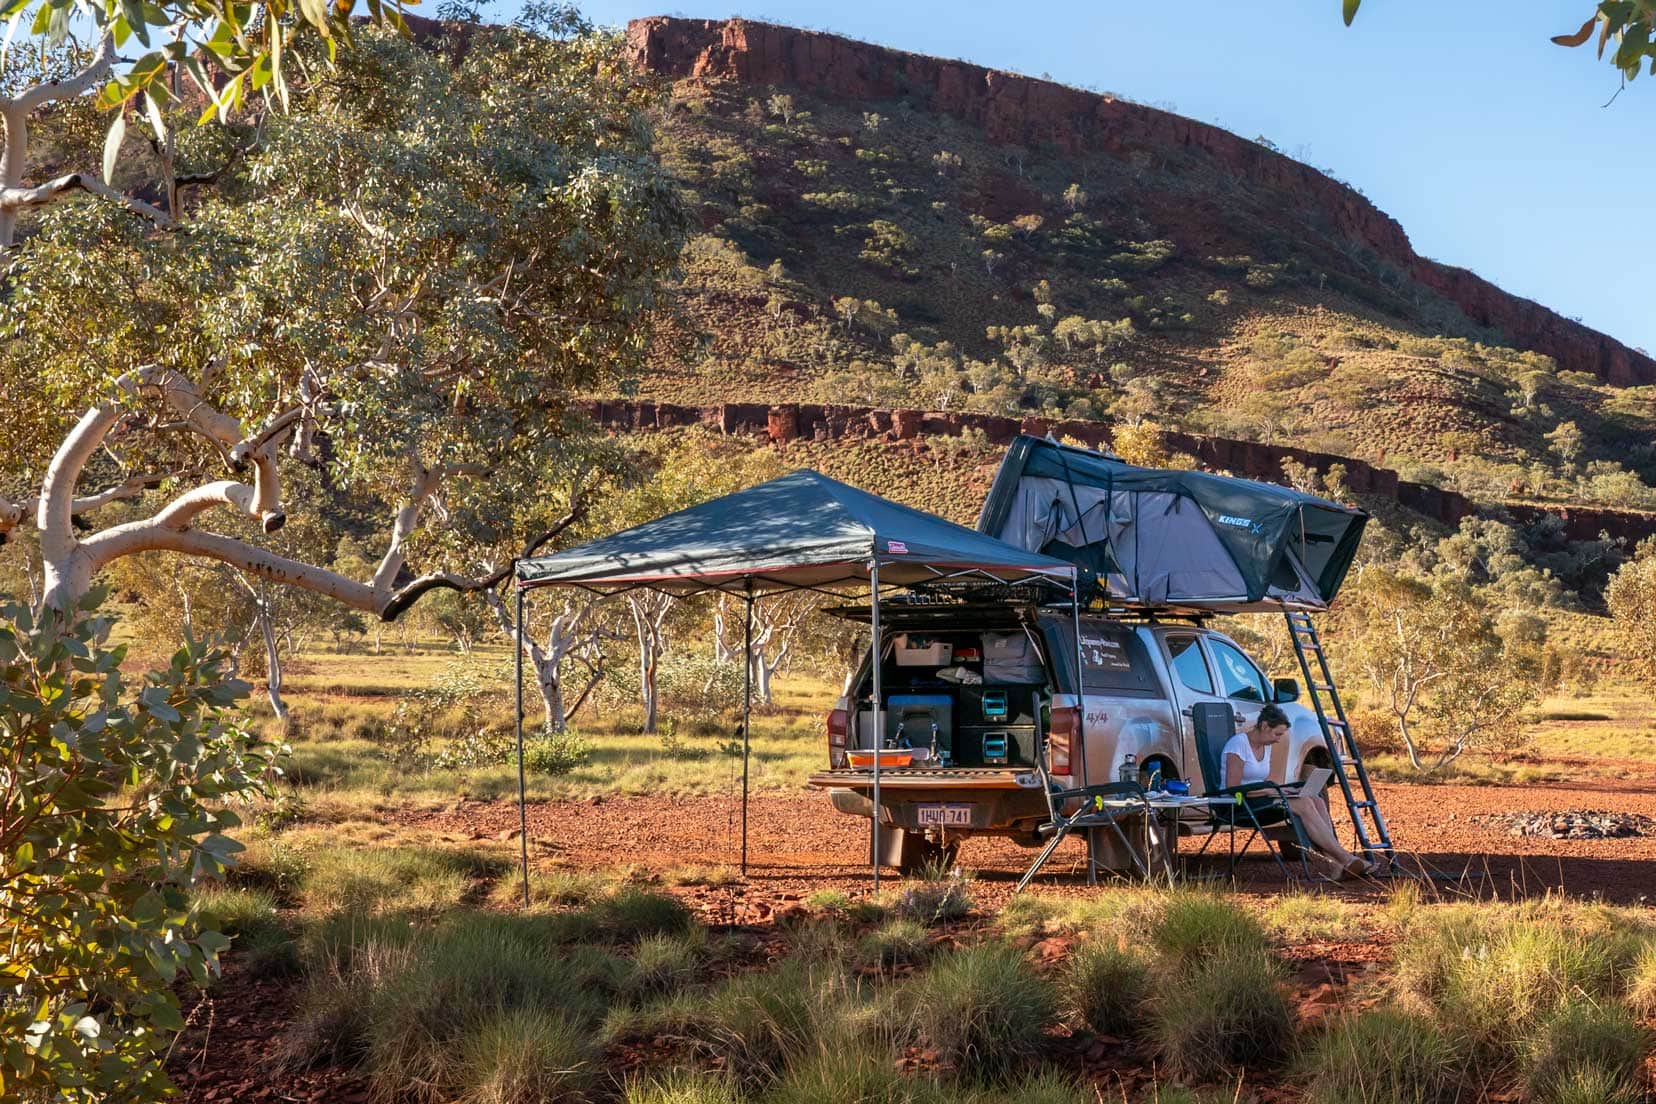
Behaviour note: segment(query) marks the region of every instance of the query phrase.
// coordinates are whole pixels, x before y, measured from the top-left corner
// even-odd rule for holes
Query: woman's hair
[[[1267,704],[1260,710],[1255,723],[1256,727],[1272,728],[1289,725],[1289,720],[1286,714],[1277,704]]]

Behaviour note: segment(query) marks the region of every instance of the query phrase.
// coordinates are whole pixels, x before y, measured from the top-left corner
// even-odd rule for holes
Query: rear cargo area
[[[855,687],[855,720],[849,743],[852,767],[871,766],[873,748],[883,748],[881,769],[1003,769],[1034,766],[1048,688],[1039,646],[1021,626],[975,630],[898,627],[892,630],[881,670],[883,708],[877,716],[871,694],[872,674],[865,663]]]

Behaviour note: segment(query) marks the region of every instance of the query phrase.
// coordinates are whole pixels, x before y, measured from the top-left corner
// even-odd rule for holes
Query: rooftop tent
[[[904,587],[962,573],[984,572],[1006,582],[1050,577],[1068,588],[1073,569],[1070,563],[1015,547],[975,531],[857,489],[810,470],[801,470],[553,555],[518,562],[519,586],[574,585],[608,593],[647,587],[684,595],[722,590],[735,594],[756,593],[868,581],[870,560],[878,558],[880,582]]]
[[[1224,612],[1252,609],[1325,609],[1336,595],[1353,560],[1367,516],[1364,512],[1278,485],[1199,472],[1142,468],[1100,453],[1021,435],[1008,450],[980,515],[978,529],[1016,546],[1074,562],[1102,581],[1111,600],[1133,605],[1191,608]]]

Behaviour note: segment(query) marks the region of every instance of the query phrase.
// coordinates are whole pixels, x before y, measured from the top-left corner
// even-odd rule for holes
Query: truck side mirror
[[[1273,679],[1273,685],[1275,692],[1275,703],[1285,703],[1297,701],[1300,696],[1300,687],[1296,679],[1287,677]]]

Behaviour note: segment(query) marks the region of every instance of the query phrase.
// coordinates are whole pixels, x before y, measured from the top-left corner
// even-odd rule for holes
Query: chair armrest
[[[1234,796],[1239,798],[1254,792],[1269,792],[1286,801],[1287,796],[1279,783],[1268,780],[1258,782],[1244,783],[1234,786],[1222,787],[1214,796]]]

